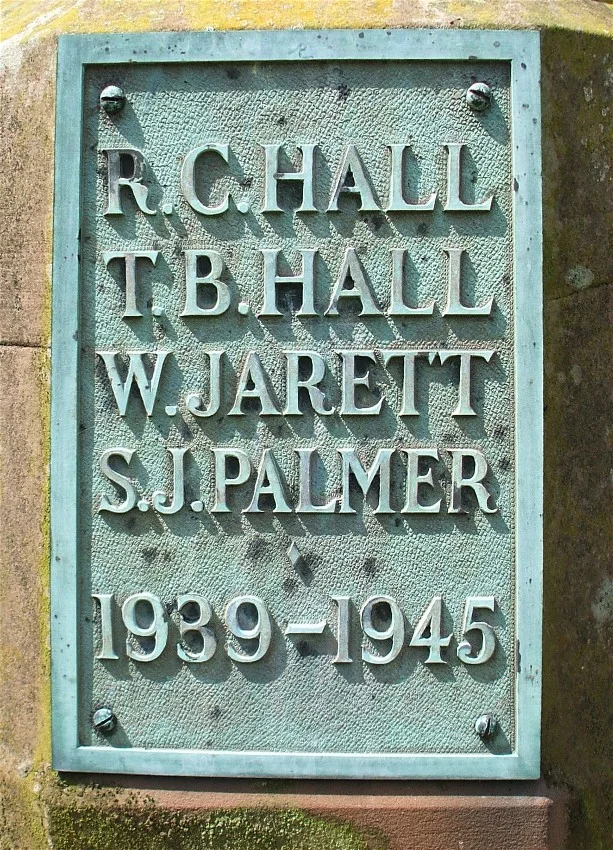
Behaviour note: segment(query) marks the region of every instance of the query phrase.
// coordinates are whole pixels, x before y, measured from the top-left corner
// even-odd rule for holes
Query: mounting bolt
[[[117,721],[116,717],[111,709],[107,707],[101,707],[94,712],[92,720],[93,727],[96,731],[106,735],[111,734],[115,729]]]
[[[103,89],[100,95],[100,107],[108,114],[115,114],[121,111],[125,104],[125,96],[123,90],[119,87],[115,85],[109,85]]]
[[[492,92],[490,87],[484,82],[477,82],[470,86],[466,93],[466,102],[470,109],[478,112],[483,111],[489,107],[492,97]]]
[[[484,714],[477,718],[474,729],[480,737],[485,740],[494,736],[498,728],[498,723],[495,717],[489,714]]]

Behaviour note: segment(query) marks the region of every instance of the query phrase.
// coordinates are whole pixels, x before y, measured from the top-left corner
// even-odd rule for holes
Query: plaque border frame
[[[532,779],[540,776],[540,729],[542,594],[543,396],[540,46],[538,31],[434,30],[419,29],[363,30],[190,32],[60,36],[58,40],[54,202],[51,401],[51,651],[52,767],[58,771],[194,776],[385,779]],[[510,63],[513,178],[513,237],[515,317],[516,517],[516,748],[512,754],[374,753],[324,753],[125,748],[78,745],[78,636],[77,621],[78,571],[78,409],[80,268],[79,249],[84,71],[91,65],[319,60],[501,61]]]

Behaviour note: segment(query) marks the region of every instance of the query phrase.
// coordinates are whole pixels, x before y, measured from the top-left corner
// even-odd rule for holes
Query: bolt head
[[[121,111],[125,104],[125,96],[123,91],[120,87],[113,85],[109,85],[103,89],[100,95],[100,107],[108,114],[115,114]]]
[[[489,107],[492,99],[492,92],[490,87],[484,82],[477,82],[470,86],[466,93],[466,102],[470,109],[478,112],[483,111]]]
[[[485,740],[494,736],[498,728],[498,723],[495,717],[489,714],[484,714],[477,718],[474,729],[480,737]]]
[[[94,712],[92,719],[93,728],[97,731],[103,734],[110,734],[116,728],[116,718],[112,710],[107,707],[101,707]]]

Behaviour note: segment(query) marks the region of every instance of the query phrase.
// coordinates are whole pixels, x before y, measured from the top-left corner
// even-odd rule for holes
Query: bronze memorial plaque
[[[540,136],[538,36],[532,32],[372,31],[165,34],[62,37],[59,52],[53,320],[52,433],[52,630],[54,767],[61,770],[229,776],[428,778],[525,778],[539,775],[542,474]]]

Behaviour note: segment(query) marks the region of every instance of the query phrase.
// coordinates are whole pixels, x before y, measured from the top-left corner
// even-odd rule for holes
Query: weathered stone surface
[[[0,537],[0,585],[4,597],[0,617],[1,677],[0,702],[0,741],[18,761],[32,760],[35,756],[39,735],[47,725],[46,682],[47,673],[46,642],[48,628],[46,543],[47,475],[46,429],[47,423],[47,355],[43,349],[3,346],[0,350],[0,384],[3,388],[0,421],[2,440],[0,447],[0,515],[3,519]]]
[[[577,847],[606,847],[613,813],[613,788],[611,772],[611,730],[613,722],[610,657],[613,651],[613,613],[606,594],[611,577],[611,458],[613,445],[611,429],[611,379],[606,366],[612,355],[613,292],[610,284],[547,302],[545,308],[545,505],[545,534],[544,619],[543,768],[554,781],[564,782],[581,790],[571,825],[577,832]]]
[[[613,828],[610,669],[611,645],[610,558],[610,415],[608,362],[611,355],[611,268],[606,190],[610,190],[610,37],[613,14],[610,4],[593,0],[519,0],[513,3],[413,2],[378,0],[357,5],[346,2],[264,2],[202,3],[89,0],[78,2],[5,2],[3,8],[3,108],[0,118],[1,195],[0,347],[0,517],[0,637],[1,679],[0,849],[39,850],[50,846],[46,836],[73,802],[58,799],[60,781],[44,767],[50,755],[47,694],[46,371],[44,348],[48,339],[52,190],[55,42],[56,33],[207,28],[446,26],[542,28],[543,73],[546,338],[546,510],[543,759],[548,781],[567,785],[572,799],[568,850],[607,850]],[[376,788],[355,788],[350,805],[345,790],[331,783],[316,786],[328,805],[310,795],[313,785],[299,789],[309,798],[278,796],[288,788],[269,785],[265,796],[250,800],[245,792],[258,790],[252,783],[225,784],[225,800],[193,803],[194,810],[249,806],[298,806],[334,819],[374,827],[379,836],[322,831],[316,823],[305,824],[303,847],[367,848],[387,833],[390,847],[437,849],[495,847],[493,842],[478,845],[483,829],[497,829],[504,848],[560,847],[548,792],[533,786],[509,787],[499,796],[501,785],[455,786],[451,796],[429,798],[422,787],[393,787],[394,804],[375,798]],[[115,791],[95,788],[87,792],[88,820],[107,843],[92,846],[121,848],[134,799],[129,794],[118,796],[113,819],[103,807]],[[148,849],[202,847],[180,830],[181,814],[175,808],[186,794],[182,785],[176,796],[163,799],[150,789],[163,814],[144,813],[155,827]],[[475,812],[480,797],[493,802],[486,818]],[[279,836],[286,827],[297,850],[291,821],[276,821]],[[262,827],[259,847],[273,846]],[[55,848],[74,847],[56,835]],[[77,778],[74,796],[84,793]]]
[[[611,99],[613,92],[610,55],[613,12],[608,8],[609,26],[600,34],[557,30],[545,31],[542,35],[542,98],[544,193],[543,217],[544,231],[544,298],[555,298],[611,282],[610,234],[613,227],[613,201],[611,121]]]
[[[2,75],[2,91],[3,107],[0,111],[0,139],[3,166],[0,172],[0,232],[3,238],[0,253],[0,342],[11,345],[45,345],[49,330],[53,174],[52,163],[53,152],[55,48],[52,40],[46,40],[35,48],[24,53],[20,62]]]
[[[77,798],[75,786],[53,796],[49,803],[50,830],[56,850],[106,850],[108,836],[113,836],[115,850],[161,850],[177,847],[183,850],[265,850],[275,847],[291,850],[435,850],[450,850],[463,847],[479,850],[561,850],[565,816],[563,799],[545,789],[544,783],[488,784],[436,783],[434,787],[421,783],[334,782],[331,792],[320,782],[275,783],[260,783],[257,791],[250,782],[174,781],[172,790],[160,790],[152,783],[145,784],[136,795],[108,786],[93,803],[90,792]],[[117,826],[126,825],[123,840]],[[117,805],[117,794],[122,794],[123,806]],[[340,825],[350,823],[351,829]]]
[[[33,792],[35,766],[48,758],[49,719],[48,688],[48,565],[46,557],[47,519],[47,449],[48,359],[44,348],[0,346],[0,386],[2,390],[0,409],[0,683],[0,850],[27,850],[41,846],[42,830]]]

